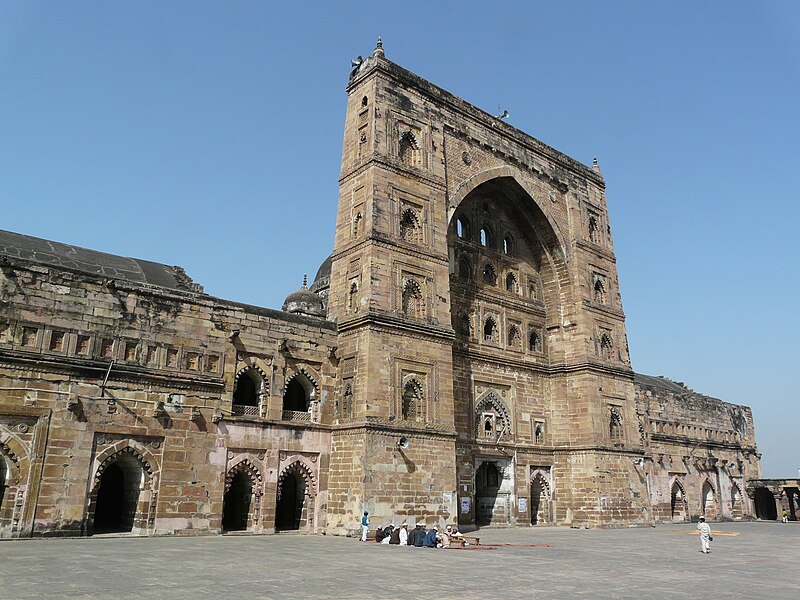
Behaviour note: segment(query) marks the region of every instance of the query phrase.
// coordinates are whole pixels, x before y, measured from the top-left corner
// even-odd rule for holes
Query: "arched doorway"
[[[251,367],[240,372],[235,384],[232,405],[232,409],[235,414],[253,416],[258,416],[259,412],[259,400],[261,388],[261,382],[258,373]]]
[[[97,492],[92,529],[93,533],[129,532],[133,529],[144,473],[140,464],[130,454],[125,454],[107,466],[101,476]]]
[[[7,480],[9,475],[8,469],[6,465],[4,457],[0,453],[0,526],[4,525],[5,517],[5,500],[7,484]]]
[[[735,520],[741,520],[743,517],[743,500],[742,495],[737,485],[733,484],[731,488],[731,518]]]
[[[756,514],[757,518],[765,520],[777,520],[778,517],[776,505],[774,497],[772,493],[768,488],[761,487],[755,489],[753,498],[754,500]]]
[[[304,514],[307,489],[305,478],[295,470],[290,470],[282,476],[279,483],[275,526],[277,531],[298,530],[306,519]]]
[[[687,500],[685,491],[679,482],[675,481],[672,486],[670,495],[671,513],[672,521],[681,522],[686,520],[688,509]]]
[[[503,507],[497,507],[497,501],[502,479],[500,471],[495,463],[486,461],[482,463],[476,472],[475,480],[476,498],[476,524],[480,526],[506,521]]]
[[[231,481],[230,486],[226,492],[223,499],[223,508],[222,527],[224,532],[231,531],[246,531],[251,520],[250,515],[253,492],[253,483],[250,477],[244,471],[238,471]]]
[[[537,473],[533,478],[531,482],[530,499],[530,508],[531,524],[534,525],[547,523],[551,522],[550,500],[550,490],[546,479],[541,473]]]
[[[701,499],[701,514],[705,516],[708,520],[717,518],[716,503],[715,492],[709,481],[706,480],[702,486]]]

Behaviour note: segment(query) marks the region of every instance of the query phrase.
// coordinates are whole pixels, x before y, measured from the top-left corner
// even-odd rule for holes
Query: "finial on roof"
[[[373,56],[379,56],[383,57],[384,55],[383,45],[382,42],[382,38],[379,36],[377,40],[377,44],[375,49],[373,53]]]
[[[304,290],[307,286],[307,274],[304,273],[303,280],[302,288],[304,288]]]
[[[599,174],[600,173],[600,169],[597,157],[595,155],[594,159],[593,157],[592,170],[598,173]]]

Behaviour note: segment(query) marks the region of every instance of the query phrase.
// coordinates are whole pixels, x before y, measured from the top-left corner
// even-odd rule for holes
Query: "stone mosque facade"
[[[360,514],[369,510],[374,522],[457,522],[463,527],[488,525],[602,527],[709,519],[747,519],[755,516],[747,482],[761,477],[751,409],[701,395],[670,379],[635,374],[631,367],[603,178],[597,164],[589,168],[386,59],[381,45],[354,69],[349,80],[334,248],[312,283],[289,295],[281,311],[211,297],[180,268],[112,255],[9,232],[0,232],[0,538],[127,532],[143,535],[183,535],[296,530],[343,535],[357,531]]]

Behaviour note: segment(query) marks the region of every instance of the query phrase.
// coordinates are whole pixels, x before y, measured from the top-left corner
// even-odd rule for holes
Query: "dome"
[[[329,285],[331,272],[332,258],[332,254],[323,261],[318,270],[311,286],[311,290],[316,292],[321,288],[327,288]]]
[[[305,275],[303,284],[300,289],[288,295],[283,303],[282,310],[292,314],[298,314],[308,316],[321,317],[325,317],[325,311],[322,300],[318,295],[307,288],[307,279]]]

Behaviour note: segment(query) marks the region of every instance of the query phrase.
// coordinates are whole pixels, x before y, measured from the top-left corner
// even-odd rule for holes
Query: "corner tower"
[[[396,66],[385,59],[380,41],[374,53],[354,68],[349,82],[337,221],[328,304],[329,318],[339,321],[340,379],[335,419],[339,427],[333,431],[328,513],[331,530],[340,532],[354,524],[365,509],[381,522],[398,519],[455,519],[456,481],[452,356],[453,332],[450,319],[449,272],[443,136],[434,101],[396,77]]]

